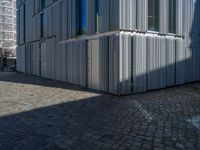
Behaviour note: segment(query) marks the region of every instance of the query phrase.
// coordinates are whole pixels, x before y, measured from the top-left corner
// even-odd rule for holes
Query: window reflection
[[[159,5],[159,0],[148,0],[148,30],[155,31],[159,31],[159,7],[160,3]]]

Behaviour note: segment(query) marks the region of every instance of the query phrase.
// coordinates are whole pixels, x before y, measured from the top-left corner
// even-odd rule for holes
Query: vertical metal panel
[[[99,79],[99,90],[106,91],[116,94],[125,94],[141,92],[148,90],[163,88],[167,86],[179,85],[187,82],[200,81],[200,46],[199,42],[200,38],[200,17],[199,12],[200,4],[200,0],[177,0],[176,11],[176,35],[168,35],[168,21],[169,8],[168,4],[169,0],[160,0],[160,31],[161,35],[157,33],[150,34],[146,33],[148,29],[148,0],[99,0],[99,32],[117,31],[111,35],[104,35],[100,34],[95,36],[82,36],[77,39],[77,30],[79,21],[79,17],[76,0],[64,0],[60,1],[46,0],[46,7],[44,10],[45,26],[44,24],[45,37],[41,39],[41,35],[40,0],[23,0],[17,2],[17,23],[18,33],[17,42],[18,46],[17,51],[17,70],[31,74],[40,75],[40,52],[41,54],[41,76],[68,82],[74,84],[86,86],[87,76],[87,51],[86,38],[92,39],[99,38],[98,54],[92,58],[95,63],[98,63],[98,67],[91,70],[96,73],[95,77]],[[87,35],[95,34],[96,22],[95,0],[87,0]],[[118,30],[125,30],[130,32],[122,32]],[[24,6],[26,13],[24,15]],[[139,32],[145,32],[140,35]],[[99,72],[94,69],[101,70]]]
[[[199,68],[200,64],[199,60],[200,56],[199,52],[199,48],[195,47],[190,47],[192,48],[186,48],[186,62],[185,60],[186,66],[186,82],[191,82],[198,81],[199,79]]]
[[[119,35],[117,34],[115,35],[113,35],[109,36],[109,92],[112,93],[117,94],[118,92],[119,76]]]
[[[57,56],[59,49],[57,49],[56,44],[56,40],[54,37],[52,40],[51,46],[52,44],[51,48],[52,46],[52,79],[58,80],[57,79],[57,75],[56,77],[57,73],[56,74],[57,71],[57,67],[58,67],[56,62],[57,60]]]
[[[35,40],[40,40],[41,36],[41,17],[40,19],[41,16],[40,15],[37,15],[35,16],[36,20],[36,35]]]
[[[17,31],[16,40],[16,44],[19,45],[20,43],[20,34],[21,36],[20,27],[20,10],[17,10],[16,15],[17,18],[16,23],[16,33]]]
[[[148,0],[137,0],[137,30],[139,31],[143,31],[143,32],[147,31],[148,27]]]
[[[25,15],[23,10],[24,10],[23,4],[20,8],[20,19],[19,17],[20,23],[19,22],[20,30],[20,44],[23,44],[25,39],[24,34],[24,27],[25,29],[24,24],[24,15]]]
[[[186,54],[184,46],[184,40],[182,39],[176,39],[176,85],[180,85],[186,83],[186,77],[185,79],[186,69],[186,60],[187,62],[186,58]]]
[[[52,79],[52,40],[51,39],[47,39],[46,41],[46,45],[45,54],[47,55],[43,56],[46,58],[46,77]]]
[[[96,16],[97,18],[96,14],[97,16],[96,11],[96,1],[92,0],[86,0],[86,11],[87,9],[86,14],[87,17],[86,18],[86,23],[87,29],[86,33],[89,35],[96,33],[96,25],[97,27],[96,22]]]
[[[66,60],[67,51],[66,47],[66,43],[62,43],[60,49],[60,55],[59,60],[60,58],[60,64],[59,68],[61,71],[60,70],[61,76],[60,80],[64,82],[68,81],[67,80],[67,75]]]
[[[132,74],[133,81],[133,85],[132,83],[133,88],[133,92],[136,93],[140,92],[144,92],[148,89],[146,87],[147,81],[146,73],[147,73],[147,66],[146,57],[147,59],[146,52],[147,54],[146,50],[147,46],[146,45],[146,36],[143,35],[145,34],[135,34],[137,35],[133,35],[132,42],[133,47],[132,48],[132,61],[133,61],[132,65],[133,76]]]
[[[119,7],[119,1],[121,0],[110,0],[110,30],[118,30],[119,28],[119,9],[120,5]]]
[[[61,45],[62,44],[58,43],[56,45],[56,57],[55,55],[56,59],[55,57],[56,66],[56,70],[55,68],[56,72],[55,75],[56,73],[56,80],[60,80],[61,82],[61,66],[60,68],[61,64],[61,59],[60,58],[62,53],[61,52]]]
[[[89,42],[88,40],[87,47],[87,86],[88,88],[92,88],[92,41],[94,40],[90,40]]]
[[[88,87],[92,89],[99,90],[100,90],[100,63],[99,65],[100,61],[100,56],[99,58],[100,54],[99,43],[99,39],[96,39],[88,41]]]
[[[167,40],[167,45],[166,43],[167,48],[166,53],[166,60],[167,58],[166,66],[167,76],[166,74],[167,80],[166,78],[167,82],[167,86],[173,86],[175,85],[175,81],[176,77],[175,78],[176,72],[176,54],[175,47],[176,49],[175,44],[175,39],[171,37],[169,37],[165,40]]]
[[[147,89],[149,90],[156,89],[157,87],[157,70],[155,69],[158,69],[156,65],[157,65],[156,58],[156,54],[158,54],[158,49],[156,49],[156,37],[148,37],[147,40],[147,48],[148,46],[147,53]]]
[[[17,49],[17,59],[18,57],[17,62],[17,70],[20,72],[25,73],[25,56],[26,58],[25,53],[25,47],[23,44],[22,46],[18,46]]]
[[[108,63],[109,55],[108,57],[109,50],[109,46],[108,48],[109,44],[108,37],[106,36],[102,36],[104,37],[100,37],[99,42],[100,55],[99,53],[100,62],[99,60],[100,69],[99,74],[100,72],[100,87],[99,87],[101,91],[105,91],[108,92],[109,83],[108,79],[109,73],[109,68]]]
[[[35,75],[39,76],[40,74],[40,49],[39,42],[36,42],[35,45],[36,56],[35,60],[36,70]]]
[[[80,51],[79,56],[79,60],[80,58],[79,64],[80,68],[79,66],[79,72],[80,76],[79,74],[80,84],[82,86],[86,86],[87,82],[86,84],[87,72],[87,65],[86,67],[87,63],[87,54],[86,56],[87,52],[87,49],[86,40],[81,40],[79,44],[79,53]]]
[[[120,19],[119,23],[120,21],[120,29],[131,30],[135,30],[136,28],[136,9],[137,11],[136,6],[136,0],[127,0],[125,1],[123,0],[118,1],[120,2],[119,12],[120,14],[119,19]]]
[[[169,33],[168,32],[168,20],[169,14],[168,16],[169,12],[169,0],[160,0],[160,21],[159,19],[160,23],[160,33],[165,34]]]
[[[111,16],[110,15],[110,0],[100,0],[99,5],[100,5],[99,8],[100,8],[99,13],[99,32],[105,32],[109,31],[110,27],[110,17],[113,17]]]
[[[165,37],[161,37],[159,40],[159,53],[160,55],[158,57],[159,61],[160,75],[159,73],[160,77],[159,75],[160,79],[159,77],[160,81],[159,84],[159,88],[166,88],[166,83],[167,85],[166,78],[166,61],[167,63],[166,58],[166,54],[167,56],[166,49],[167,51],[166,46],[166,39]]]
[[[40,8],[40,0],[34,0],[35,4],[34,7],[35,5],[35,14],[37,14],[39,12]]]
[[[68,38],[70,29],[71,24],[69,23],[71,23],[69,19],[69,15],[70,15],[69,13],[71,9],[71,5],[70,7],[69,3],[70,5],[69,0],[65,0],[61,2],[61,8],[60,6],[61,11],[61,15],[60,17],[62,18],[61,21],[62,19],[61,24],[61,30],[62,28],[61,32],[62,30],[61,35],[62,33],[61,37],[63,37],[60,39],[64,39]]]
[[[84,40],[80,40],[78,41],[68,42],[67,45],[67,82],[74,84],[80,85],[82,86],[86,86],[86,68],[86,41]]]
[[[119,42],[119,90],[118,92],[122,94],[130,94],[131,92],[131,38],[130,34],[126,33],[120,33]]]
[[[25,73],[27,74],[31,74],[31,51],[32,49],[31,44],[27,44],[26,46],[25,44]]]
[[[61,33],[62,32],[61,28],[62,30],[61,26],[62,22],[61,24],[62,17],[61,19],[61,14],[62,2],[60,2],[56,3],[53,7],[53,35],[57,36],[56,37],[57,42],[58,41],[61,40]],[[66,29],[67,29],[66,25],[65,28]],[[66,31],[65,35],[67,33]]]
[[[71,24],[71,37],[75,37],[76,35],[76,29],[78,28],[77,25],[78,25],[77,23],[77,19],[78,13],[77,15],[78,10],[77,12],[77,6],[76,8],[77,4],[76,5],[77,1],[73,0],[69,0],[71,1],[71,14],[70,18]],[[70,23],[69,21],[68,23]]]
[[[177,2],[176,7],[176,34],[181,35],[183,35],[183,31],[184,32],[183,30],[184,26],[183,28],[184,22],[184,13],[183,15],[184,11],[184,8],[183,10],[184,6],[184,0],[176,0],[176,4]]]
[[[53,28],[53,11],[52,7],[45,9],[44,14],[44,27],[45,25],[44,31],[44,35],[45,37],[49,37],[52,36]]]
[[[48,58],[48,53],[46,47],[46,42],[42,42],[41,45],[41,76],[47,78],[48,78],[48,73],[47,75],[48,69],[48,65],[47,62],[48,64],[47,56]]]
[[[147,77],[147,86],[148,90],[152,90],[166,87],[166,42],[165,38],[161,37],[160,38],[151,36],[153,37],[147,37],[147,66],[148,70]]]

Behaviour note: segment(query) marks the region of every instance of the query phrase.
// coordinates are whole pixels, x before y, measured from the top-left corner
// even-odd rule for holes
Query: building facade
[[[1,0],[0,3],[0,48],[1,48],[6,51],[10,55],[15,55],[16,53],[16,0]]]
[[[17,0],[17,69],[21,72],[42,77],[66,82],[97,90],[120,95],[132,94],[142,92],[174,86],[196,81],[200,81],[200,36],[200,0]]]

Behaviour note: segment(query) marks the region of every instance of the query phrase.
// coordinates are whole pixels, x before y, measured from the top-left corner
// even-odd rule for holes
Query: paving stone
[[[184,145],[179,143],[176,143],[176,146],[177,148],[182,150],[185,149]]]
[[[132,150],[147,149],[163,150],[182,149],[200,149],[200,131],[194,123],[187,121],[200,116],[200,94],[195,92],[193,89],[200,88],[200,83],[191,84],[185,86],[139,94],[121,97],[106,94],[88,90],[83,88],[56,81],[15,73],[0,74],[0,149],[18,149],[22,150],[26,149],[35,150],[55,150],[59,149],[76,150],[128,149]],[[153,118],[150,123],[146,116]],[[136,104],[142,106],[138,110]]]

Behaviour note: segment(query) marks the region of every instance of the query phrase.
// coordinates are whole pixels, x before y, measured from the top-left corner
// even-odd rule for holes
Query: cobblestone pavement
[[[180,87],[123,97],[119,97],[98,93],[63,83],[14,73],[0,73],[0,150],[60,150],[64,149],[71,150],[98,150],[117,149],[121,150],[126,149],[135,150],[139,149],[172,150],[177,149],[200,150],[200,83],[192,84]]]

